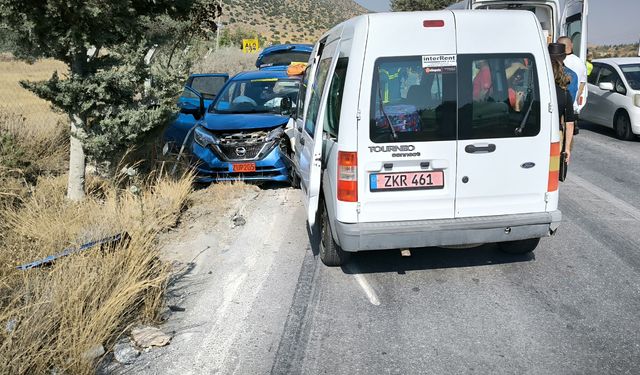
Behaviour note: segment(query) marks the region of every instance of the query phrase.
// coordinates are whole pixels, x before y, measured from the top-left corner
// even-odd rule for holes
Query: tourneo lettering
[[[398,146],[394,145],[390,145],[388,146],[369,146],[370,153],[371,152],[411,152],[415,150],[415,146],[413,145],[402,145]]]

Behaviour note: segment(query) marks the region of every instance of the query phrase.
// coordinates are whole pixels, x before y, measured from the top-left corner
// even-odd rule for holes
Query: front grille
[[[257,159],[265,145],[265,143],[258,143],[250,144],[237,143],[233,144],[220,144],[216,147],[219,154],[223,159],[228,160],[252,160]]]

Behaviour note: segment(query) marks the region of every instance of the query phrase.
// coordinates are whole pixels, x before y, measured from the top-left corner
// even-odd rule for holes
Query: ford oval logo
[[[243,147],[237,147],[235,150],[236,155],[241,157],[246,155],[246,149]]]
[[[533,168],[535,165],[535,163],[531,162],[526,162],[521,165],[522,168],[527,169]]]

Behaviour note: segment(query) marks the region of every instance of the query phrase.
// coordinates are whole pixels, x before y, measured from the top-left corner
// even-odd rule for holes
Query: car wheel
[[[319,252],[321,261],[327,266],[340,266],[345,264],[350,258],[351,254],[342,250],[333,238],[331,231],[330,222],[326,206],[322,206],[321,225],[321,239],[320,250]]]
[[[533,252],[536,248],[540,242],[540,238],[532,238],[534,239],[529,239],[514,241],[505,242],[499,243],[500,250],[506,253],[511,254],[527,254]]]
[[[631,140],[635,137],[631,130],[631,125],[629,117],[626,112],[621,112],[616,116],[614,126],[615,131],[618,138],[622,140]]]

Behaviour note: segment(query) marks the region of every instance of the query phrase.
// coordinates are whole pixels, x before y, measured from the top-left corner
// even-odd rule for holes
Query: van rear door
[[[547,43],[556,41],[558,37],[562,35],[560,28],[560,16],[561,10],[559,0],[473,0],[469,0],[468,5],[469,9],[501,9],[524,10],[532,11],[537,17],[543,31],[543,34]],[[517,29],[511,30],[507,30],[503,28],[502,32],[519,32],[521,31]]]
[[[458,138],[458,172],[455,217],[470,217],[539,212],[544,212],[549,172],[551,127],[553,122],[552,101],[545,51],[536,19],[529,12],[516,12],[511,16],[487,23],[481,12],[456,13],[458,56]],[[478,30],[483,30],[484,35],[501,35],[497,38],[483,40],[476,37]],[[505,28],[520,31],[516,33],[504,33]]]
[[[561,28],[562,30],[562,34],[567,36],[573,41],[573,53],[581,58],[583,62],[586,61],[587,49],[587,44],[588,4],[588,0],[567,0],[563,11]]]
[[[358,197],[360,222],[376,222],[454,218],[456,166],[456,59],[455,24],[451,11],[423,13],[398,13],[383,16],[371,15],[364,59],[359,107],[358,138]]]

